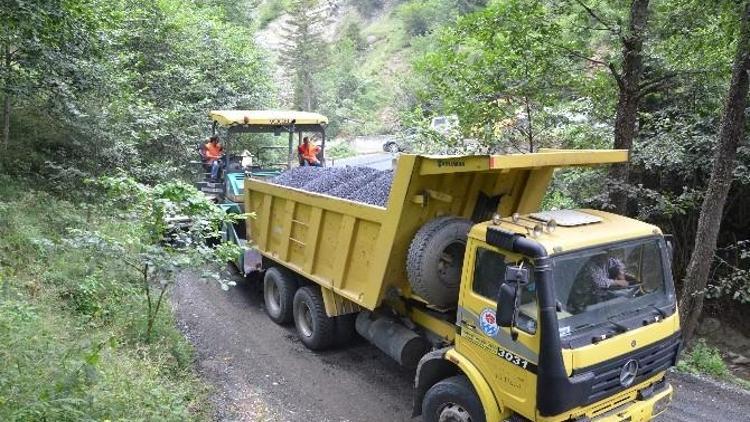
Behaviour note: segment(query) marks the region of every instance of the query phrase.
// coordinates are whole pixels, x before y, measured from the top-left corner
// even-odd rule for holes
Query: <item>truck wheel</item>
[[[328,348],[334,343],[336,330],[336,324],[334,318],[328,317],[326,313],[324,303],[320,292],[318,286],[307,286],[299,288],[294,296],[294,301],[293,312],[295,325],[300,339],[305,346],[312,350],[322,350]]]
[[[265,306],[265,310],[271,320],[280,325],[288,324],[293,318],[293,303],[296,292],[298,288],[298,280],[288,271],[275,267],[267,270],[264,277],[263,292]]]
[[[485,417],[481,402],[468,379],[463,374],[442,380],[431,387],[425,395],[422,408],[424,422],[485,422]]]
[[[454,306],[457,302],[467,236],[472,224],[470,220],[453,217],[439,217],[428,222],[418,230],[409,247],[406,266],[408,279],[414,292],[432,304],[444,307]]]

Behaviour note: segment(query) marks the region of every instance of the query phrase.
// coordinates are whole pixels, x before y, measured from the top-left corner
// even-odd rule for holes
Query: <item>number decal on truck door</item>
[[[509,362],[522,368],[533,373],[536,373],[536,365],[523,358],[522,357],[499,347],[497,349],[497,355],[502,358]]]
[[[475,331],[477,329],[468,325],[464,320],[463,326],[470,329],[463,330],[463,338],[485,350],[491,353],[495,353],[506,361],[532,373],[536,373],[537,365],[524,358],[497,345],[497,343],[488,339]]]

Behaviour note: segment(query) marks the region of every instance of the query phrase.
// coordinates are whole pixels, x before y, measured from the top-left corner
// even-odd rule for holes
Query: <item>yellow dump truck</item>
[[[246,227],[253,248],[244,265],[263,275],[266,313],[278,324],[294,322],[302,342],[314,351],[342,343],[355,331],[406,367],[416,367],[414,413],[427,421],[646,421],[665,410],[672,397],[672,387],[665,381],[665,371],[676,362],[681,340],[671,269],[671,246],[658,227],[595,209],[540,211],[540,205],[556,168],[626,162],[628,152],[616,150],[576,151],[564,150],[512,155],[438,157],[403,154],[398,158],[386,206],[369,205],[250,178],[245,179],[245,208],[256,214]]]

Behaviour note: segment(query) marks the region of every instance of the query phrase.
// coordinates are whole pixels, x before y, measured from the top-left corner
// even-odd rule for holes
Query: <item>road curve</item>
[[[179,325],[196,350],[198,370],[201,376],[216,388],[212,398],[216,408],[216,419],[224,421],[411,421],[413,372],[404,370],[377,349],[361,340],[342,349],[320,353],[311,352],[300,343],[293,327],[279,327],[265,316],[259,283],[242,282],[234,288],[224,292],[215,285],[199,281],[192,274],[184,274],[178,281],[173,296],[173,309]],[[669,412],[659,418],[659,422],[750,421],[750,393],[687,375],[673,374],[670,379],[677,392]]]

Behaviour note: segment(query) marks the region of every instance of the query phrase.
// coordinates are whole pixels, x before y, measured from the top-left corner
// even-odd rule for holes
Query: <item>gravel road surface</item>
[[[226,421],[410,421],[412,396],[413,372],[402,369],[388,357],[361,339],[346,348],[322,353],[310,352],[298,341],[293,327],[280,327],[271,322],[264,313],[260,283],[239,282],[237,287],[225,292],[215,285],[198,281],[189,273],[179,279],[174,293],[173,307],[182,330],[197,350],[197,367],[202,377],[215,387],[216,420]],[[728,386],[682,374],[672,374],[671,381],[678,393],[668,413],[659,418],[659,422],[750,421],[750,394]]]

